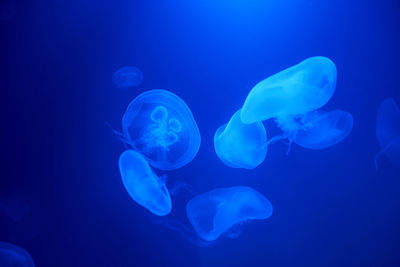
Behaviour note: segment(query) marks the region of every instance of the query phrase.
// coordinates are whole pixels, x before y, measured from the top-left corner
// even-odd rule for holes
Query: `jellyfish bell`
[[[353,127],[353,117],[349,112],[341,110],[335,110],[329,112],[315,111],[305,115],[301,118],[302,122],[300,129],[296,133],[294,140],[295,143],[300,146],[309,149],[324,149],[332,146],[340,142],[349,135]]]
[[[120,155],[119,162],[119,167],[122,180],[125,188],[132,199],[142,206],[146,208],[154,214],[160,216],[164,216],[170,213],[172,207],[170,195],[165,184],[165,180],[158,177],[154,174],[144,157],[138,152],[131,150],[126,150]]]
[[[139,151],[153,167],[163,170],[173,170],[181,167],[193,160],[199,149],[201,140],[199,130],[191,111],[184,101],[176,95],[166,90],[151,90],[143,93],[136,97],[129,105],[123,117],[122,122],[123,133],[128,144],[135,150]]]
[[[221,160],[224,163],[228,166],[235,168],[253,169],[263,162],[267,153],[267,135],[264,126],[261,122],[257,122],[250,124],[245,124],[241,121],[240,116],[241,110],[237,110],[228,123],[219,127],[216,132],[214,138],[214,147],[217,155]]]
[[[239,224],[249,220],[260,220],[269,218],[272,214],[273,209],[271,203],[261,194],[250,187],[240,186],[215,189],[197,196],[190,200],[186,206],[186,213],[189,220],[195,231],[199,237],[206,241],[212,241],[216,240],[225,233],[238,233],[238,231],[229,231]],[[238,237],[234,234],[232,234],[231,237]]]
[[[335,90],[337,73],[335,64],[329,59],[325,57],[311,57],[293,66],[267,78],[254,86],[248,95],[243,106],[241,114],[241,120],[247,124],[258,122],[277,117],[284,117],[290,115],[304,114],[317,109],[326,104],[332,96]]]
[[[381,149],[376,155],[375,160],[376,167],[378,167],[378,161],[381,155],[385,154],[389,159],[389,160],[397,165],[400,165],[400,110],[393,98],[386,98],[381,104],[378,110],[376,124],[376,133],[377,139]]]
[[[33,260],[30,254],[24,249],[20,247],[10,243],[0,241],[0,266],[5,267],[34,267],[35,265]]]
[[[136,67],[124,67],[119,69],[113,74],[112,79],[115,85],[122,89],[125,89],[130,87],[134,87],[140,85],[143,79],[143,75],[141,71]]]

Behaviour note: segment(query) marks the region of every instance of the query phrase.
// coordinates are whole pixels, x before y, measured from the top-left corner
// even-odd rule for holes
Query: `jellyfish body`
[[[267,135],[264,126],[261,122],[257,122],[250,124],[245,124],[241,121],[240,116],[241,110],[238,110],[232,117],[228,123],[219,127],[216,132],[214,138],[214,146],[217,156],[228,166],[235,168],[253,169],[263,162],[267,153]]]
[[[186,206],[186,212],[189,220],[198,236],[204,240],[209,241],[213,241],[217,239],[223,234],[239,224],[249,220],[259,220],[269,218],[272,214],[272,204],[261,194],[250,187],[240,186],[235,187],[215,189],[195,197],[188,202]]]
[[[174,94],[165,90],[150,90],[139,95],[130,103],[123,117],[122,122],[123,133],[126,139],[127,143],[131,145],[133,149],[139,151],[148,161],[154,167],[163,170],[171,170],[179,168],[190,162],[196,155],[199,149],[201,140],[198,127],[190,110],[184,101]]]
[[[352,130],[353,126],[353,116],[349,112],[341,110],[336,110],[328,112],[317,111],[307,114],[301,118],[302,123],[300,129],[296,132],[294,140],[295,143],[300,146],[309,149],[325,149],[338,143],[348,136]]]
[[[159,216],[163,216],[169,214],[172,207],[170,195],[165,185],[164,181],[154,174],[144,157],[138,152],[131,150],[127,150],[120,155],[119,162],[119,168],[124,186],[131,197],[134,200],[139,204],[146,208],[154,214]]]
[[[380,156],[384,153],[393,163],[400,164],[400,110],[393,98],[386,98],[381,104],[378,110],[376,124],[376,133],[377,139],[382,150],[377,154],[375,159],[376,163]]]
[[[34,267],[35,265],[33,260],[30,254],[24,249],[16,245],[5,242],[0,242],[0,266],[5,267]]]
[[[143,75],[141,71],[138,68],[134,67],[124,67],[119,69],[113,74],[112,79],[115,84],[118,87],[122,89],[126,89],[126,88],[138,86],[142,81],[143,79]]]
[[[329,59],[325,57],[311,57],[291,67],[271,76],[255,85],[248,95],[243,106],[241,114],[241,118],[244,123],[248,124],[278,117],[285,117],[289,115],[293,115],[304,114],[317,109],[321,107],[327,103],[335,91],[337,73],[335,64]]]

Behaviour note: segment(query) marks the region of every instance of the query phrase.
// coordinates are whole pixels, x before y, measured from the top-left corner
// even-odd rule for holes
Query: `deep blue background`
[[[1,146],[0,193],[21,192],[40,206],[42,223],[35,237],[15,242],[29,251],[39,266],[400,266],[400,170],[383,158],[380,172],[375,172],[373,156],[379,149],[375,134],[376,109],[384,98],[390,96],[400,103],[399,77],[400,69],[400,2],[396,0],[355,1],[341,0],[257,0],[176,0],[144,1],[44,0],[32,1],[22,0],[17,2],[15,15],[10,20],[0,21],[0,95]],[[202,145],[196,158],[188,165],[178,170],[169,172],[169,185],[178,179],[193,185],[199,193],[213,188],[240,185],[252,186],[270,199],[275,208],[271,219],[246,225],[241,236],[234,240],[225,240],[212,247],[200,248],[191,244],[178,233],[153,223],[147,211],[132,201],[123,187],[116,162],[124,147],[112,135],[106,121],[119,131],[122,114],[129,102],[142,91],[156,88],[170,90],[184,99],[194,114],[202,135]],[[250,89],[259,81],[308,57],[318,55],[327,56],[337,64],[338,80],[336,92],[324,109],[330,110],[338,108],[350,111],[356,120],[350,136],[336,146],[320,151],[307,150],[294,145],[290,154],[285,156],[285,146],[278,144],[270,147],[265,162],[253,171],[228,168],[217,158],[213,149],[213,134],[240,107]],[[111,77],[115,69],[132,64],[142,70],[145,79],[140,87],[126,91],[119,90],[112,84]],[[174,201],[175,213],[182,212],[185,203],[179,198]],[[272,124],[267,123],[269,136],[275,134]],[[3,233],[0,240],[11,241],[10,236]]]

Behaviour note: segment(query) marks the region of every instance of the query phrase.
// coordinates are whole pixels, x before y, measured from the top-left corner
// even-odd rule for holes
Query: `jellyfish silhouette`
[[[329,59],[325,57],[312,57],[303,61],[298,64],[269,77],[255,85],[248,95],[242,108],[241,117],[242,121],[247,124],[263,121],[271,118],[293,116],[293,115],[304,114],[317,109],[321,107],[327,103],[335,91],[337,73],[335,64]]]
[[[207,241],[213,241],[217,239],[223,234],[242,223],[249,220],[259,220],[269,218],[272,214],[272,204],[261,194],[250,187],[240,186],[235,187],[215,189],[197,196],[192,199],[187,203],[186,208],[187,216],[195,231],[199,237]],[[231,237],[237,237],[237,235],[231,235]]]
[[[219,127],[216,132],[214,138],[214,146],[217,156],[227,165],[234,168],[238,168],[253,169],[263,162],[267,153],[267,135],[264,126],[261,122],[257,122],[250,124],[244,124],[240,118],[240,110],[237,110],[228,123]]]
[[[376,124],[376,133],[377,139],[381,149],[375,157],[375,164],[378,169],[378,161],[381,155],[384,154],[388,157],[390,161],[396,164],[400,165],[400,112],[399,108],[393,98],[386,98],[381,104],[378,110]]]
[[[143,93],[136,97],[129,105],[123,117],[122,121],[123,135],[126,143],[139,152],[144,156],[151,166],[163,170],[171,170],[179,168],[190,162],[196,155],[199,149],[201,140],[198,127],[190,110],[183,100],[171,92],[164,90],[151,90]]]
[[[112,79],[113,81],[119,88],[124,89],[137,86],[141,83],[143,79],[143,75],[141,71],[138,68],[134,67],[124,67],[119,69],[113,74]]]
[[[119,167],[122,180],[125,188],[133,200],[134,200],[139,204],[146,208],[154,214],[160,216],[164,216],[170,213],[172,205],[170,195],[163,179],[158,177],[154,174],[145,158],[138,152],[131,150],[127,150],[120,155],[119,162]]]
[[[5,267],[34,267],[35,265],[33,260],[31,256],[27,251],[20,247],[10,243],[0,241],[0,266]]]

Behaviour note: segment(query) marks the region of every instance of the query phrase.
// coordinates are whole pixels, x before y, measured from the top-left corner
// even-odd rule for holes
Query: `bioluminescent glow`
[[[337,73],[335,64],[329,59],[325,57],[312,57],[303,61],[298,64],[269,77],[259,83],[251,90],[246,99],[242,109],[241,116],[242,121],[247,124],[263,121],[271,118],[291,116],[306,113],[318,109],[327,103],[335,91]]]
[[[127,143],[144,156],[153,167],[163,170],[170,170],[179,168],[190,162],[196,155],[199,149],[201,140],[199,130],[195,120],[189,108],[183,100],[171,92],[164,90],[151,90],[143,93],[136,97],[129,105],[123,117],[122,122],[123,133]]]
[[[381,150],[375,157],[375,163],[378,168],[378,161],[380,156],[384,154],[388,157],[390,161],[396,164],[400,164],[400,110],[394,99],[390,98],[386,98],[381,104],[378,110],[376,124],[376,134]]]
[[[352,130],[353,126],[353,117],[349,112],[341,110],[335,110],[328,112],[316,111],[308,113],[301,118],[301,123],[295,135],[294,142],[300,146],[309,149],[325,149],[338,143],[348,136]]]
[[[271,203],[261,194],[250,187],[240,186],[235,187],[215,189],[197,196],[192,199],[186,204],[186,209],[187,216],[195,231],[199,237],[207,241],[213,241],[219,238],[220,236],[239,224],[248,220],[259,220],[269,218],[272,214],[273,209]]]
[[[0,266],[5,267],[34,267],[35,265],[33,260],[30,254],[24,249],[20,247],[10,243],[4,242],[0,242]]]
[[[253,169],[263,162],[267,153],[267,135],[264,126],[261,122],[257,122],[250,124],[244,124],[240,118],[240,109],[232,117],[228,123],[219,127],[214,136],[214,146],[217,156],[227,165],[234,168],[238,168]]]
[[[165,182],[154,174],[145,158],[138,152],[131,150],[127,150],[120,155],[119,162],[119,167],[123,183],[127,191],[133,200],[134,200],[139,204],[146,208],[154,214],[160,216],[164,216],[170,213],[172,207],[170,195],[165,185]]]
[[[140,85],[143,79],[143,75],[141,71],[138,68],[134,67],[124,67],[119,69],[113,74],[112,79],[115,84],[118,88],[125,89],[130,87],[134,87]]]

